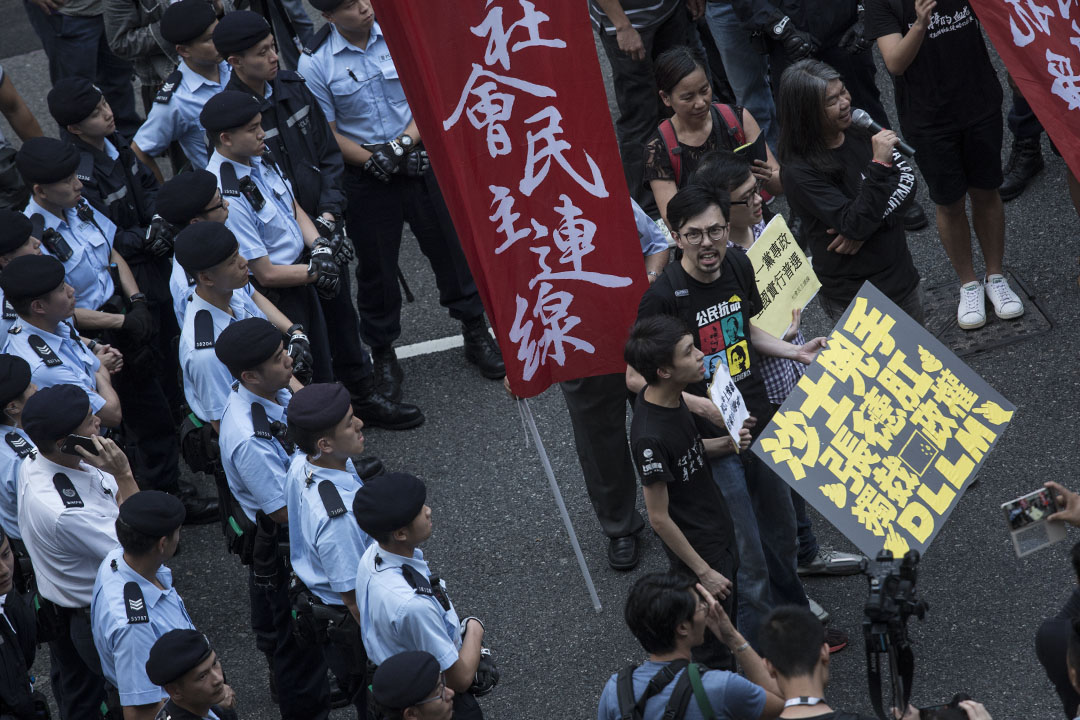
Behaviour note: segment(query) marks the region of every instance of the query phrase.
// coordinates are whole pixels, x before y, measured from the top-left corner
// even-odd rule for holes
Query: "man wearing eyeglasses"
[[[639,305],[638,319],[663,314],[678,316],[689,326],[695,344],[704,354],[705,380],[690,384],[683,393],[685,405],[704,422],[699,423],[703,439],[723,438],[731,451],[710,458],[713,475],[722,492],[736,526],[740,564],[737,576],[738,610],[735,624],[753,646],[762,617],[774,606],[783,604],[808,605],[796,564],[796,522],[789,489],[780,478],[750,453],[737,454],[718,408],[708,399],[707,385],[722,368],[731,374],[753,419],[748,426],[754,439],[765,428],[773,413],[760,368],[761,355],[786,357],[808,365],[824,345],[823,337],[798,346],[777,339],[751,322],[762,306],[750,261],[741,253],[728,253],[730,198],[726,191],[691,184],[677,192],[668,205],[668,219],[682,254],[680,262],[668,265],[661,277],[648,288]],[[645,378],[628,366],[627,387],[638,394],[645,385]]]
[[[454,690],[446,685],[446,678],[434,656],[425,651],[407,651],[387,658],[374,674],[371,687],[378,716],[388,720],[449,720],[453,715]]]

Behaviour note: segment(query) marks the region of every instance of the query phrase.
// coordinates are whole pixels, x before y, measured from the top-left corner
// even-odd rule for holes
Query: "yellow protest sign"
[[[873,559],[882,548],[901,558],[909,548],[924,553],[1010,421],[1016,409],[934,337],[867,281],[837,324],[823,349],[755,443],[753,451],[865,553]]]
[[[808,260],[791,233],[783,218],[777,214],[769,223],[747,254],[754,268],[756,283],[762,302],[762,311],[752,318],[753,323],[779,339],[791,323],[793,309],[802,309],[816,294],[821,285]]]

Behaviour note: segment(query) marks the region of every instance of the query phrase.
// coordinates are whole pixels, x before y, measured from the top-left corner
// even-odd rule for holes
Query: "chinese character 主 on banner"
[[[867,281],[835,327],[823,349],[761,435],[752,449],[871,559],[886,548],[899,558],[909,549],[925,552],[1011,420],[1016,408],[931,335]]]

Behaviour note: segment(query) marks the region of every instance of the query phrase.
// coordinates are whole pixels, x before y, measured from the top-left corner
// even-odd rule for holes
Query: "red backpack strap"
[[[730,105],[721,103],[714,103],[714,106],[724,120],[728,128],[729,133],[734,138],[737,147],[746,143],[746,137],[741,123],[739,119],[736,115],[735,109]]]
[[[672,168],[676,185],[679,185],[681,177],[681,149],[679,146],[673,124],[670,118],[662,121],[658,128],[663,143],[668,156],[669,162]]]

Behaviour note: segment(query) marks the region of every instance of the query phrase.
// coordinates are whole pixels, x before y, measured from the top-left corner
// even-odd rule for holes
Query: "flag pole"
[[[569,516],[559,487],[528,402],[525,398],[517,398],[519,406],[537,450],[564,525],[567,532],[590,596],[595,611],[600,612],[602,607]]]

